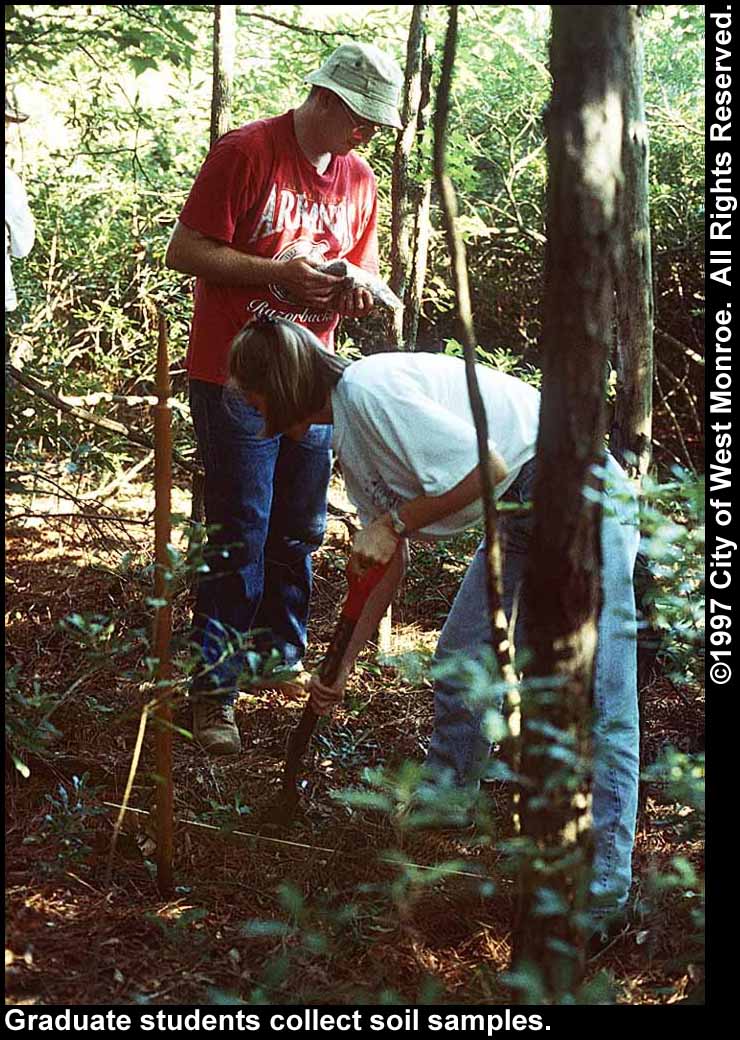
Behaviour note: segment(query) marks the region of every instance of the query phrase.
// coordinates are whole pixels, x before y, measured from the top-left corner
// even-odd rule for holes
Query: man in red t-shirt
[[[237,753],[241,745],[233,708],[238,680],[247,660],[253,673],[257,655],[269,654],[269,669],[301,674],[311,588],[311,553],[321,544],[326,522],[326,494],[330,471],[331,426],[313,426],[299,443],[287,437],[262,438],[262,416],[226,384],[229,352],[234,337],[246,322],[285,317],[311,329],[330,351],[340,316],[363,317],[373,308],[371,294],[317,268],[341,257],[374,275],[378,272],[376,181],[369,165],[352,150],[369,140],[379,126],[401,127],[398,106],[402,73],[396,62],[370,44],[341,45],[308,79],[312,91],[299,107],[276,118],[257,120],[223,136],[211,150],[193,186],[168,245],[166,265],[197,278],[188,359],[191,412],[205,472],[205,510],[209,533],[206,557],[209,568],[199,584],[193,627],[202,662],[191,688],[195,736],[210,754]]]

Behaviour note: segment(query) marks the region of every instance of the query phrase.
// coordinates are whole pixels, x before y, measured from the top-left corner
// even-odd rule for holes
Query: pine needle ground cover
[[[320,730],[302,769],[305,809],[282,843],[249,838],[260,810],[273,798],[280,778],[286,735],[299,719],[301,704],[276,693],[241,698],[236,709],[244,751],[233,759],[209,760],[183,732],[175,741],[176,897],[166,902],[157,895],[151,822],[146,815],[129,813],[117,843],[109,886],[105,882],[116,810],[123,797],[145,695],[139,680],[150,620],[150,497],[144,484],[114,504],[121,520],[56,517],[17,519],[8,528],[6,744],[24,765],[24,774],[6,757],[6,994],[10,1004],[373,1003],[377,1002],[495,1004],[512,1001],[499,976],[508,968],[515,879],[507,875],[495,843],[505,810],[496,784],[486,785],[491,827],[482,836],[420,835],[399,839],[386,813],[354,808],[332,797],[332,791],[365,785],[365,771],[421,759],[432,728],[432,690],[423,668],[379,665],[374,647],[365,652],[349,685],[346,704]],[[702,836],[691,832],[692,800],[666,807],[659,778],[647,782],[635,858],[636,878],[629,925],[589,963],[589,977],[606,979],[619,1003],[676,1003],[695,990],[703,971],[692,911],[699,904]],[[392,652],[400,662],[428,658],[461,576],[473,541],[418,552],[395,609]],[[645,763],[654,763],[669,745],[680,759],[703,748],[702,691],[672,682],[659,671],[645,692]],[[335,520],[317,560],[309,664],[316,665],[331,634],[341,595],[347,540],[345,525]],[[155,797],[153,735],[150,729],[129,804],[149,812]],[[175,593],[175,633],[186,633],[192,601],[185,583]],[[191,724],[186,704],[180,705],[175,723],[186,732]]]

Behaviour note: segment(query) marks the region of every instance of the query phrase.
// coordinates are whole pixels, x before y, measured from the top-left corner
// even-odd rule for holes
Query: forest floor
[[[277,693],[241,698],[236,709],[244,751],[231,759],[209,760],[186,735],[176,735],[174,757],[176,829],[174,897],[165,900],[158,895],[149,817],[128,813],[111,859],[112,834],[126,786],[146,691],[141,679],[142,643],[136,632],[150,627],[151,500],[130,495],[104,507],[92,502],[88,517],[21,517],[8,525],[6,567],[6,744],[31,770],[24,778],[6,754],[6,1001],[21,1005],[185,1005],[219,1003],[339,1004],[408,1003],[503,1004],[512,1000],[499,978],[509,961],[515,887],[492,841],[500,814],[495,785],[490,785],[490,832],[464,839],[436,834],[403,842],[398,860],[423,866],[455,861],[449,876],[391,863],[383,852],[400,847],[387,815],[350,807],[332,798],[332,790],[361,785],[365,768],[421,759],[432,727],[430,682],[377,661],[368,649],[350,682],[346,704],[320,729],[302,770],[305,809],[283,842],[251,837],[258,812],[273,799],[280,777],[286,738],[302,707]],[[651,880],[680,855],[701,872],[703,850],[648,786],[636,846],[630,920],[612,944],[588,962],[589,978],[606,973],[621,1004],[665,1004],[689,999],[703,978],[686,897],[670,887],[655,895]],[[394,613],[393,653],[432,648],[474,542],[469,540],[417,552]],[[703,697],[657,676],[644,695],[645,760],[650,763],[666,745],[693,752],[703,745]],[[316,666],[336,621],[347,545],[346,527],[335,519],[317,560],[309,666]],[[130,797],[132,808],[149,811],[155,798],[153,732],[150,725]],[[191,601],[184,585],[174,598],[175,631],[186,633]],[[104,616],[96,641],[83,632],[80,617]],[[68,511],[38,500],[32,512]],[[188,708],[181,706],[176,724],[189,728]],[[99,519],[112,511],[131,523]]]

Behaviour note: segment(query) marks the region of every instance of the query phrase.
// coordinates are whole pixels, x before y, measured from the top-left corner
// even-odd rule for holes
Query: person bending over
[[[348,567],[358,573],[372,565],[389,563],[388,571],[369,600],[332,689],[310,679],[312,706],[325,713],[342,698],[346,678],[363,643],[373,633],[404,572],[407,538],[439,539],[453,536],[481,522],[483,512],[476,432],[461,358],[415,353],[380,353],[351,363],[325,352],[313,334],[287,321],[246,327],[234,340],[230,360],[231,382],[264,417],[264,434],[300,440],[310,425],[333,424],[333,447],[339,459],[349,497],[356,505],[363,528],[356,535]],[[607,487],[617,487],[601,517],[603,603],[599,623],[595,675],[593,812],[596,840],[592,893],[596,919],[619,910],[628,899],[636,818],[638,777],[638,732],[635,606],[632,577],[639,536],[635,502],[619,464],[606,454]],[[427,783],[464,792],[476,791],[492,750],[482,728],[485,710],[468,703],[464,669],[455,668],[455,661],[480,659],[491,645],[483,543],[473,556],[441,632],[435,654],[434,727],[424,769]],[[540,406],[540,392],[519,379],[479,364],[476,369],[487,416],[496,498],[519,504],[531,499]],[[516,602],[515,645],[526,646],[526,606],[520,596],[532,521],[531,513],[520,511],[501,517],[504,607],[509,618]]]

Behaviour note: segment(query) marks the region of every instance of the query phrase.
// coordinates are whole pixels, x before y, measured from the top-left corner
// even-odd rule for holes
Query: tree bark
[[[410,167],[414,142],[420,140],[418,135],[424,124],[421,108],[429,105],[429,83],[431,72],[431,61],[425,24],[430,5],[414,5],[409,32],[403,99],[401,105],[402,130],[398,132],[392,170],[391,265],[390,287],[404,303],[403,311],[394,310],[387,324],[389,343],[397,349],[414,349],[422,289],[425,275],[428,240],[430,177],[422,186],[411,176]],[[381,620],[379,628],[379,646],[382,653],[390,653],[392,649],[392,603]],[[425,216],[426,224],[421,224],[423,231],[419,232],[420,222]],[[424,214],[424,192],[426,192],[426,209]],[[417,161],[417,173],[421,167]]]
[[[623,133],[623,185],[622,265],[616,277],[617,357],[617,392],[611,427],[610,446],[612,453],[634,479],[641,480],[648,471],[651,460],[653,382],[653,332],[654,312],[648,184],[649,151],[643,85],[643,50],[637,6],[628,5],[629,59],[626,70],[625,93],[625,119]]]
[[[414,163],[414,143],[420,141],[420,134],[426,123],[430,98],[431,58],[426,28],[429,5],[414,5],[408,39],[404,91],[401,107],[402,130],[398,132],[392,174],[391,260],[390,288],[404,301],[404,312],[394,312],[392,331],[395,347],[414,350],[420,305],[420,299],[426,267],[428,241],[430,178],[423,173],[418,146]]]
[[[590,860],[590,787],[586,773],[562,764],[557,754],[567,741],[582,763],[590,762],[592,681],[600,601],[600,504],[583,495],[586,486],[595,486],[591,468],[602,458],[605,423],[605,376],[613,311],[614,277],[618,268],[622,181],[623,92],[629,52],[628,8],[622,5],[553,5],[550,55],[554,89],[547,119],[549,173],[547,207],[548,225],[545,270],[542,407],[538,443],[534,525],[524,592],[531,659],[526,675],[538,681],[523,698],[521,752],[522,792],[521,827],[530,844],[521,875],[520,904],[514,939],[514,967],[534,966],[549,1001],[576,989],[583,969],[582,941],[575,914],[587,901]],[[541,912],[543,890],[553,893],[547,913]],[[541,680],[551,679],[544,697]]]
[[[236,5],[214,5],[213,70],[213,78],[210,133],[211,147],[229,128],[231,108],[236,30]]]

